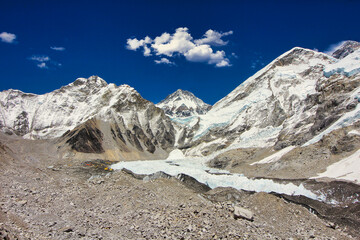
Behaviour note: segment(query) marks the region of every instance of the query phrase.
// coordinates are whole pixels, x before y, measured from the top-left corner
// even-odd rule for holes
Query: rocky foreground
[[[26,140],[15,137],[1,135],[0,154],[0,180],[1,184],[0,205],[0,239],[290,239],[358,239],[357,231],[347,231],[347,228],[320,217],[305,207],[275,195],[264,193],[250,193],[228,188],[218,188],[208,191],[195,185],[187,184],[175,178],[165,178],[142,180],[134,178],[131,174],[121,171],[111,171],[106,161],[88,162],[72,161],[58,157],[56,143],[47,140],[37,141]]]

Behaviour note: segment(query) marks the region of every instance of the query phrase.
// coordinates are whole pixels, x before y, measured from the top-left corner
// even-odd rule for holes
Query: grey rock
[[[360,43],[355,41],[354,41],[349,40],[342,43],[331,55],[336,58],[338,59],[342,59],[352,53],[356,50],[360,48]]]
[[[249,210],[239,206],[234,206],[234,218],[237,219],[241,218],[244,219],[251,221],[253,221],[254,220],[254,216],[253,212]]]

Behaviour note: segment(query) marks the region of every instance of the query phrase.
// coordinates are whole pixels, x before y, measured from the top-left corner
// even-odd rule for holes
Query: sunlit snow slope
[[[358,50],[340,60],[336,59],[328,55],[311,50],[296,47],[280,56],[254,75],[248,79],[229,94],[214,105],[212,109],[205,115],[201,116],[198,124],[192,127],[194,134],[192,147],[185,152],[187,156],[198,156],[205,155],[223,148],[260,147],[269,147],[275,145],[276,149],[280,149],[293,145],[300,146],[324,131],[344,114],[351,114],[356,115],[357,110],[356,106],[358,102],[354,97],[360,93],[359,85],[358,60]],[[341,71],[332,69],[344,69]]]

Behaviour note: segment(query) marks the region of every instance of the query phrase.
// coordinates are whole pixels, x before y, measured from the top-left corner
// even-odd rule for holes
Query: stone
[[[250,210],[243,208],[239,206],[234,206],[234,218],[237,219],[241,218],[244,219],[251,221],[253,221],[254,220],[254,216],[253,212],[250,211]]]
[[[22,201],[18,201],[17,203],[22,206],[24,206],[27,202],[27,200],[20,200]]]

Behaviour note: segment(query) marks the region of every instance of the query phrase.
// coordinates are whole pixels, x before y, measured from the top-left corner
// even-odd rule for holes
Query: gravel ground
[[[120,171],[112,171],[104,165],[79,162],[71,162],[57,158],[56,147],[53,143],[44,141],[29,141],[12,138],[3,139],[0,143],[0,180],[1,184],[0,205],[0,239],[292,239],[349,239],[358,237],[349,235],[340,228],[318,217],[300,205],[288,202],[274,195],[263,193],[252,194],[227,188],[219,188],[204,192],[199,192],[184,186],[182,182],[174,178],[164,178],[148,181],[136,179],[130,174]],[[234,210],[238,205],[252,212],[254,216],[254,221],[234,217]]]

